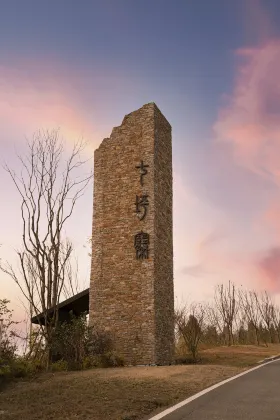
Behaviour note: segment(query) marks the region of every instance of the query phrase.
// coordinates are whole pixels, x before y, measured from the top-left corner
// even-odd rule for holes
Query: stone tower
[[[172,206],[172,151],[171,126],[154,103],[148,103],[138,110],[125,116],[121,126],[114,128],[110,137],[104,140],[94,154],[94,186],[93,241],[90,291],[90,323],[110,331],[114,338],[117,350],[128,365],[154,364],[161,365],[172,363],[174,347],[174,312]]]

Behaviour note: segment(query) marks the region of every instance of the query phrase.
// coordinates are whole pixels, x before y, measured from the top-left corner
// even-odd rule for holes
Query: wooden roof
[[[81,292],[62,302],[58,304],[57,309],[58,307],[58,316],[59,322],[66,321],[70,319],[70,311],[72,311],[73,315],[78,316],[84,313],[89,313],[89,288]],[[45,317],[43,312],[31,318],[31,322],[34,324],[38,324],[45,325]],[[51,309],[48,311],[48,315],[51,319],[55,310]]]

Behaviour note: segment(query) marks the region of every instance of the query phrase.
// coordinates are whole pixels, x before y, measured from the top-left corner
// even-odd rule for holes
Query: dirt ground
[[[160,367],[135,367],[100,369],[96,369],[80,372],[69,372],[50,374],[44,374],[33,380],[19,382],[11,385],[0,394],[0,419],[15,420],[19,418],[29,420],[72,420],[76,419],[87,420],[133,420],[142,419],[151,413],[163,410],[168,406],[175,404],[205,388],[243,371],[266,357],[275,355],[280,353],[280,345],[270,345],[269,348],[250,346],[235,346],[230,348],[224,347],[207,350],[203,352],[204,364],[192,365],[183,365]]]

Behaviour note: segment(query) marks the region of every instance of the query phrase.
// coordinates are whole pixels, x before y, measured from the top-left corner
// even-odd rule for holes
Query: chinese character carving
[[[140,182],[142,187],[144,182],[143,178],[147,173],[148,172],[146,168],[150,167],[148,166],[150,165],[144,165],[143,161],[141,161],[140,165],[136,166],[137,169],[140,169]]]
[[[134,244],[134,245],[136,252],[136,258],[139,259],[148,259],[149,255],[149,234],[142,231],[135,235]]]
[[[140,221],[144,219],[146,216],[147,210],[148,204],[149,206],[148,196],[147,194],[139,196],[137,194],[136,197],[136,203],[135,201],[136,209],[136,213],[139,218]],[[141,212],[141,207],[144,210],[142,211]]]

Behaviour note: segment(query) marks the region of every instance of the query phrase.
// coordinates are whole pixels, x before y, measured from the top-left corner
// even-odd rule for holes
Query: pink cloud
[[[222,277],[226,271],[231,270],[233,274],[237,266],[243,264],[245,261],[241,254],[231,249],[230,252],[225,245],[228,245],[233,238],[229,236],[221,230],[215,229],[211,233],[204,236],[193,246],[195,252],[197,263],[184,266],[181,271],[184,274],[194,277],[204,277],[210,274],[216,275],[217,281],[223,281]]]
[[[266,289],[270,291],[276,293],[274,292],[280,293],[280,247],[276,246],[271,248],[263,255],[259,259],[257,263],[260,270],[263,275],[263,283]]]
[[[95,126],[89,119],[85,117],[85,111],[80,104],[82,100],[77,89],[81,86],[82,74],[74,73],[54,62],[34,62],[30,61],[26,62],[22,62],[7,66],[3,65],[0,66],[0,84],[1,88],[0,107],[0,121],[1,133],[0,142],[5,143],[10,141],[11,134],[23,141],[25,135],[30,135],[35,131],[39,129],[50,129],[60,127],[64,138],[72,142],[82,138],[89,140],[95,147],[100,141]]]
[[[280,202],[279,198],[274,198],[261,217],[261,223],[266,227],[271,230],[273,234],[275,234],[277,238],[279,238],[280,230]]]
[[[273,175],[276,182],[279,183],[280,177],[280,129],[279,125],[280,111],[280,81],[279,77],[280,65],[280,40],[273,40],[257,48],[241,49],[236,52],[238,58],[242,60],[237,69],[237,75],[233,94],[229,97],[227,106],[220,110],[218,119],[213,128],[218,141],[227,142],[231,145],[237,163],[265,177]]]
[[[276,186],[280,187],[280,81],[279,77],[280,67],[280,40],[269,40],[264,35],[262,44],[257,47],[240,49],[236,53],[238,64],[233,93],[227,97],[227,104],[221,108],[216,122],[213,127],[216,140],[216,144],[226,143],[230,145],[230,149],[233,154],[236,164],[240,165],[266,179],[274,182]],[[280,288],[279,276],[280,272],[280,247],[276,246],[269,247],[266,243],[267,250],[254,255],[247,255],[247,265],[244,259],[244,270],[249,274],[254,277],[254,281],[262,288],[275,292],[279,292]],[[252,216],[252,220],[257,216],[257,222],[266,236],[276,237],[279,243],[280,223],[280,203],[278,190],[277,195],[271,195],[270,203],[262,215],[257,214],[258,208]],[[264,19],[266,28],[265,32],[268,33],[268,21]],[[257,17],[261,22],[261,13]]]

